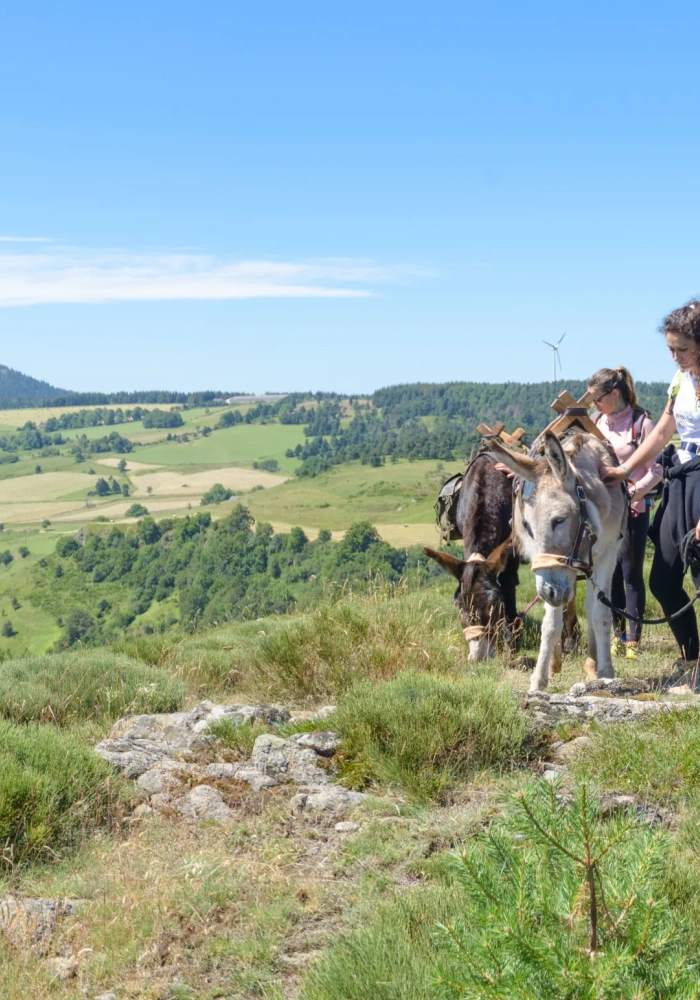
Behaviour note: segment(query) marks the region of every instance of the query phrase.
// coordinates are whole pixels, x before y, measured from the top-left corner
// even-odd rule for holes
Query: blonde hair
[[[635,409],[641,409],[637,403],[637,397],[633,379],[629,371],[623,365],[615,369],[603,368],[597,371],[588,381],[588,389],[599,397],[606,395],[615,389],[619,390],[624,401]]]

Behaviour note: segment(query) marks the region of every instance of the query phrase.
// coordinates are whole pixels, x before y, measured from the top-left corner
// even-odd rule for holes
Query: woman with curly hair
[[[647,535],[649,530],[650,506],[647,495],[662,479],[662,469],[651,456],[647,461],[637,466],[629,479],[630,508],[627,535],[612,582],[612,602],[618,607],[625,607],[629,614],[636,617],[644,617],[646,596],[643,569]],[[592,418],[613,448],[621,464],[629,461],[654,429],[654,425],[645,410],[638,405],[633,379],[625,367],[614,369],[602,368],[588,380],[588,387],[598,411]],[[625,655],[626,659],[637,660],[642,625],[631,620],[628,631],[624,616],[614,613],[615,633],[612,649],[612,656]]]
[[[694,299],[669,314],[664,320],[660,329],[679,370],[669,386],[667,405],[658,423],[631,457],[618,467],[606,467],[601,470],[607,484],[626,482],[665,448],[677,431],[681,439],[677,465],[669,470],[662,502],[655,516],[651,534],[656,546],[650,576],[650,589],[661,605],[665,616],[671,615],[688,603],[688,597],[683,587],[688,537],[700,540],[700,300]],[[698,660],[700,649],[696,616],[692,608],[670,624],[682,657],[677,665],[686,664],[690,669],[689,677],[695,685],[699,681]],[[690,566],[694,587],[700,587],[700,563],[691,562]]]

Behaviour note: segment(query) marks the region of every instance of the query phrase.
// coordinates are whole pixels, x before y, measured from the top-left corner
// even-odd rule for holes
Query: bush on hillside
[[[90,650],[27,656],[6,661],[0,672],[0,716],[16,723],[36,722],[51,722],[59,726],[65,726],[79,720],[111,721],[128,714],[140,714],[177,711],[182,704],[185,692],[183,683],[169,673],[124,655],[119,655],[107,650]]]
[[[144,428],[169,428],[184,426],[184,421],[180,413],[173,410],[167,412],[157,408],[152,410],[144,412],[142,419]]]
[[[231,499],[234,495],[233,491],[219,483],[212,486],[202,497],[200,501],[201,505],[217,504]]]
[[[51,724],[18,726],[0,719],[0,866],[12,871],[26,861],[55,861],[63,849],[76,847],[97,826],[107,823],[121,793],[121,784],[110,765],[100,759],[78,733],[63,732]]]
[[[395,783],[420,795],[441,800],[455,780],[468,780],[480,771],[493,767],[505,770],[522,765],[533,753],[535,741],[531,724],[514,700],[510,687],[498,684],[486,674],[455,680],[405,671],[394,679],[379,684],[363,681],[355,685],[341,699],[331,727],[344,738],[341,771],[346,784],[361,788],[372,781]]]
[[[275,473],[279,471],[279,462],[275,459],[267,459],[259,461],[253,461],[253,469]]]
[[[275,535],[270,525],[255,522],[247,509],[238,503],[228,516],[215,523],[207,511],[157,523],[148,517],[140,526],[89,532],[61,566],[65,576],[60,584],[49,583],[48,574],[36,573],[34,598],[46,610],[65,619],[72,607],[91,614],[94,625],[75,637],[92,645],[112,638],[156,603],[176,595],[181,628],[191,631],[205,625],[288,612],[295,607],[303,607],[355,586],[360,589],[397,584],[408,566],[426,562],[418,553],[395,549],[381,540],[372,525],[364,522],[352,526],[342,542],[310,541],[299,527],[286,534]],[[107,598],[112,610],[98,615],[98,603]],[[59,553],[72,548],[69,542],[63,541]]]
[[[125,513],[125,517],[132,518],[139,518],[148,515],[148,509],[143,505],[137,502],[135,502],[129,507]]]

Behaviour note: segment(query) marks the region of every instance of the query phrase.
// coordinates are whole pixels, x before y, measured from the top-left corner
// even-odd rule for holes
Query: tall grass
[[[29,860],[54,860],[64,848],[75,847],[94,828],[108,821],[121,793],[121,782],[114,776],[112,768],[98,757],[77,732],[69,733],[52,726],[35,725],[18,726],[0,719],[0,867],[12,868]]]
[[[397,897],[393,902],[382,904],[358,927],[325,953],[309,972],[302,993],[302,1000],[434,1000],[443,995],[437,981],[437,962],[436,931],[438,922],[455,919],[465,903],[455,889],[428,887]]]
[[[397,784],[418,796],[442,800],[455,780],[468,780],[484,769],[508,770],[525,762],[536,747],[531,723],[519,709],[508,688],[485,673],[458,680],[406,671],[389,681],[376,684],[366,680],[358,683],[342,698],[330,725],[344,738],[340,763],[343,782],[357,788],[374,781]]]
[[[185,684],[165,670],[156,668],[123,655],[116,655],[110,650],[82,650],[13,659],[0,664],[0,716],[18,723],[33,721],[50,722],[63,727],[80,720],[109,721],[130,713],[172,712],[181,706],[185,693]]]
[[[573,767],[579,777],[596,781],[609,788],[633,793],[640,797],[671,804],[679,803],[682,799],[700,792],[700,711],[693,709],[667,711],[638,722],[621,725],[592,727],[590,734],[592,741],[573,762]]]

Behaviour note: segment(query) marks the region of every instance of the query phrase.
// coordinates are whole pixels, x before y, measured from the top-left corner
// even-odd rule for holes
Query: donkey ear
[[[466,564],[463,560],[458,559],[450,554],[436,551],[426,547],[422,549],[422,553],[437,562],[444,570],[460,580]]]
[[[487,558],[487,562],[492,571],[496,576],[500,574],[505,567],[507,561],[512,552],[512,537],[509,537],[492,551]]]
[[[548,463],[553,474],[560,484],[564,485],[568,479],[573,478],[573,474],[567,457],[557,436],[551,432],[546,432],[544,436],[544,446],[545,456]]]
[[[496,459],[505,465],[518,476],[529,481],[535,481],[541,471],[542,462],[524,454],[515,452],[505,447],[495,439],[487,439],[488,446]]]

